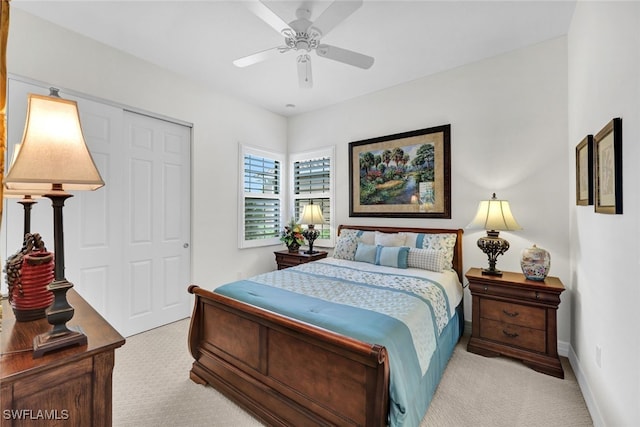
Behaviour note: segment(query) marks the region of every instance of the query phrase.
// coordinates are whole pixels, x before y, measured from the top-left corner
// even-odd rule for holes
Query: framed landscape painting
[[[599,213],[612,214],[622,214],[622,120],[619,118],[615,118],[608,123],[594,138],[594,193],[595,211]]]
[[[450,147],[450,124],[349,143],[349,172],[350,192],[349,215],[353,217],[357,216],[376,217],[406,217],[451,218]]]

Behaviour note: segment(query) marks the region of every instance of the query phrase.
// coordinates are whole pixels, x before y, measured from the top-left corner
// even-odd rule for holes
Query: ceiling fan
[[[284,45],[265,50],[233,61],[234,65],[238,67],[246,67],[272,58],[291,51],[298,53],[297,62],[298,78],[300,87],[311,88],[313,84],[310,52],[315,51],[318,56],[364,69],[370,68],[374,62],[373,57],[331,45],[321,43],[321,38],[363,5],[363,0],[337,0],[330,4],[314,22],[310,20],[312,13],[311,7],[313,3],[305,1],[296,11],[296,19],[288,23],[265,3],[261,0],[250,3],[250,9],[260,18],[277,31],[284,36]]]

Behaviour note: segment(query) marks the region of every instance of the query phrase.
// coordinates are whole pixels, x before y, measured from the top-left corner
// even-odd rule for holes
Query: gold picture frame
[[[594,196],[595,212],[606,214],[623,214],[622,204],[623,200],[622,194],[622,120],[619,118],[614,118],[599,132],[594,137],[593,156],[594,154]]]
[[[576,204],[583,206],[593,205],[593,135],[587,135],[576,147],[575,151],[576,161]]]

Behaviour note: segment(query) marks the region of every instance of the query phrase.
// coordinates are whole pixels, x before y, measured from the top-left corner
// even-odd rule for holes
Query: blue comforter
[[[434,281],[404,274],[393,274],[355,269],[348,265],[339,265],[318,261],[293,268],[271,272],[219,287],[215,292],[366,342],[384,345],[388,351],[390,368],[390,426],[418,426],[432,396],[425,396],[424,382],[439,337],[449,320],[450,307],[443,287]]]

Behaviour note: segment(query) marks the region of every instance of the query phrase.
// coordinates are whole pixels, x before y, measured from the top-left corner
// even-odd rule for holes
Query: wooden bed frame
[[[279,426],[347,425],[382,426],[387,425],[389,376],[388,354],[385,348],[376,344],[369,344],[232,299],[193,285],[187,290],[196,296],[189,334],[190,351],[195,360],[189,376],[195,383],[211,385],[268,425]],[[380,232],[457,233],[453,264],[462,284],[462,230],[360,226],[344,225],[339,227],[338,233],[344,228]]]

